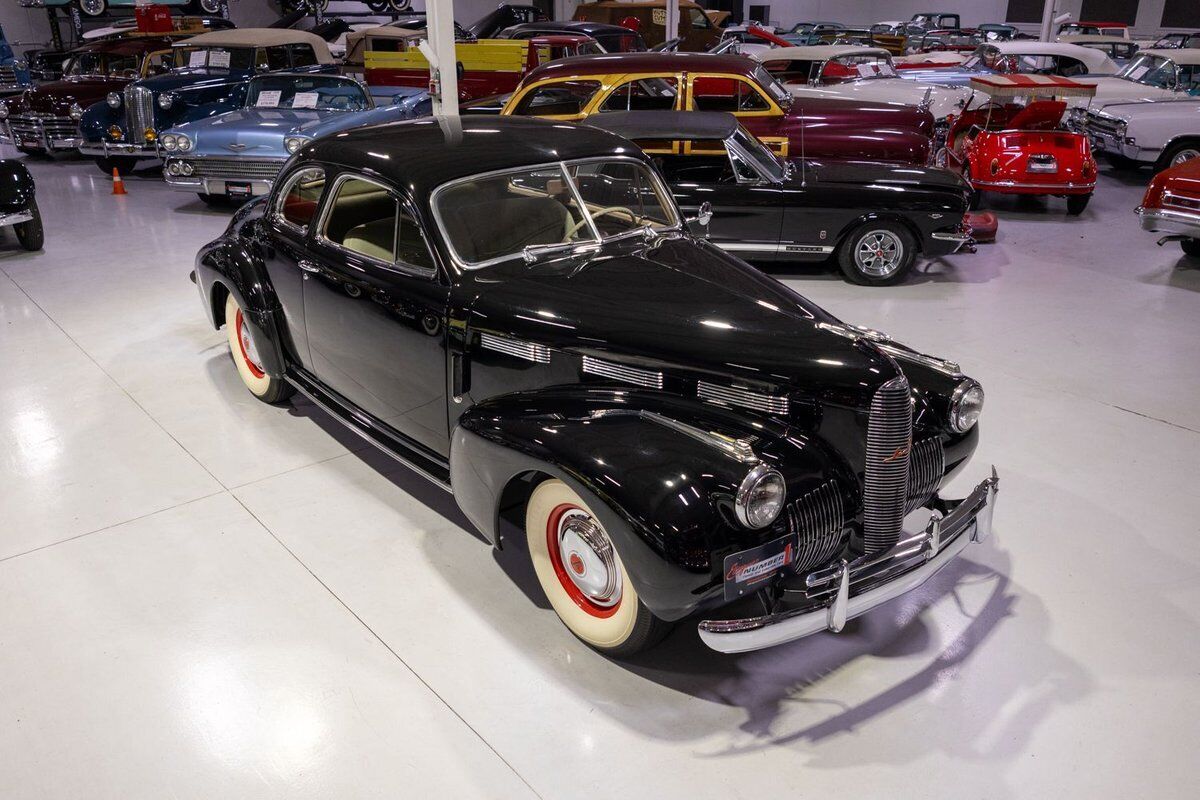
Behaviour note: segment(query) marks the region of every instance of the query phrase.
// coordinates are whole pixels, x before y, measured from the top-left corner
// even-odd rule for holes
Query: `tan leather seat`
[[[359,225],[350,229],[343,240],[343,246],[354,251],[383,261],[390,262],[394,261],[395,218],[390,217]]]

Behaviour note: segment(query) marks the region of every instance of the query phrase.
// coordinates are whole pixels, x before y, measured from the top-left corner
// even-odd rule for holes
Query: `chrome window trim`
[[[328,187],[322,199],[322,205],[318,212],[317,224],[312,233],[313,240],[338,252],[352,255],[382,269],[410,276],[431,279],[437,276],[436,260],[429,246],[429,241],[411,205],[407,204],[395,189],[378,179],[359,172],[348,170],[340,173],[335,177],[332,187]],[[338,192],[343,184],[352,178],[377,186],[385,191],[396,203],[397,210],[395,218],[397,229],[400,221],[400,209],[404,209],[417,225],[431,257],[435,262],[435,266],[427,269],[403,262],[398,261],[395,256],[396,245],[398,241],[398,229],[393,231],[393,259],[389,261],[377,258],[346,247],[327,238],[324,234],[326,225]]]
[[[320,171],[323,178],[327,174],[325,168],[318,166],[305,166],[299,168],[290,174],[285,182],[279,184],[280,188],[272,204],[272,217],[276,224],[302,237],[306,237],[310,226],[300,226],[286,219],[282,211],[283,202],[294,183],[300,179],[306,172],[315,171]],[[315,216],[319,216],[320,208],[318,208]],[[318,206],[323,197],[318,199]]]
[[[628,162],[643,168],[657,187],[661,197],[669,201],[666,206],[675,218],[672,223],[656,230],[660,232],[677,231],[681,229],[682,216],[674,200],[674,196],[655,170],[643,160],[627,155],[607,155],[581,158],[568,161],[555,161],[494,170],[462,177],[439,185],[430,193],[428,203],[442,241],[453,262],[462,270],[471,271],[481,269],[504,262],[525,257],[522,250],[480,262],[468,262],[462,258],[455,248],[447,232],[447,228],[440,212],[439,199],[442,193],[460,184],[511,174],[554,168],[565,172],[564,167],[599,162]],[[603,239],[589,243],[599,246]],[[594,220],[591,227],[595,233]]]

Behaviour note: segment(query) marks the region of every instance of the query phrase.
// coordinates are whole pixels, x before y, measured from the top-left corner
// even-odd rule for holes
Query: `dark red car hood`
[[[77,103],[84,109],[93,104],[102,101],[110,92],[119,91],[131,81],[127,79],[107,78],[78,79],[54,81],[26,91],[17,104],[18,113],[27,111],[52,114],[65,113],[73,103]]]

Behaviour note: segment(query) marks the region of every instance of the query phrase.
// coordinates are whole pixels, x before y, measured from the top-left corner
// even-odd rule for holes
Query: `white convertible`
[[[752,54],[797,97],[825,97],[917,105],[927,102],[935,120],[943,120],[947,115],[960,111],[972,93],[969,88],[924,85],[902,79],[893,65],[891,54],[885,49],[850,45],[825,45],[771,49]]]
[[[1110,103],[1102,110],[1088,112],[1085,130],[1091,142],[1093,151],[1104,153],[1118,166],[1153,165],[1157,171],[1200,156],[1200,98],[1171,101]]]
[[[1185,99],[1200,96],[1200,49],[1178,49],[1174,50],[1140,50],[1124,69],[1115,76],[1082,79],[1097,85],[1097,92],[1090,104],[1092,110],[1100,110],[1110,103],[1145,102]]]

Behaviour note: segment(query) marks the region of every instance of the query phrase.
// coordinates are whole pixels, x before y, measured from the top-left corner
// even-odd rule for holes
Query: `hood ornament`
[[[238,143],[233,143],[226,145],[227,149],[232,151],[239,152],[245,150],[249,145]]]

